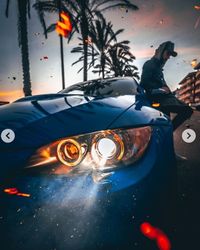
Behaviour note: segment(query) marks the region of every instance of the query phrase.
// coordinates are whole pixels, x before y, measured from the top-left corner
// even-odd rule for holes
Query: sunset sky
[[[118,39],[118,41],[126,39],[130,40],[131,52],[136,56],[135,65],[138,67],[140,75],[143,63],[153,55],[155,50],[161,42],[170,40],[175,43],[175,49],[178,53],[177,58],[171,58],[167,63],[164,70],[165,78],[169,86],[174,90],[179,82],[193,69],[190,63],[193,59],[200,61],[200,11],[194,8],[195,4],[200,6],[200,1],[186,0],[133,0],[131,1],[139,7],[138,11],[130,11],[127,13],[125,9],[112,10],[105,13],[106,21],[112,21],[115,30],[122,28],[126,29]],[[30,63],[33,94],[49,93],[58,92],[62,86],[61,79],[59,37],[55,32],[49,34],[48,39],[44,38],[42,29],[35,9],[31,8],[31,18],[28,22],[29,42]],[[6,0],[0,0],[0,21],[1,25],[0,36],[0,101],[12,101],[23,96],[22,87],[22,79],[21,56],[17,38],[17,0],[10,0],[10,10],[8,20],[5,16]],[[65,71],[66,87],[77,82],[82,81],[82,72],[77,74],[78,69],[81,67],[81,63],[72,67],[71,64],[80,57],[69,52],[79,43],[75,37],[69,45],[64,38],[65,66]],[[50,24],[59,18],[55,15],[46,15],[47,24]],[[96,78],[99,76],[89,73],[89,79]],[[31,6],[36,1],[31,0]],[[43,57],[49,57],[45,60]]]

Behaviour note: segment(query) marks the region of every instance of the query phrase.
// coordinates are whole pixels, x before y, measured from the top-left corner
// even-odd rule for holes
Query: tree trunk
[[[83,36],[83,46],[84,56],[84,60],[83,64],[84,62],[83,69],[83,81],[87,81],[87,72],[88,56],[88,43],[87,45],[88,36]]]
[[[18,23],[18,28],[19,44],[21,48],[22,63],[23,75],[23,88],[24,94],[25,96],[29,96],[32,95],[31,87],[30,72],[29,60],[28,43],[28,39],[27,20],[27,1],[25,0],[18,0],[18,8],[19,12]]]
[[[88,22],[85,11],[86,11],[85,1],[84,3],[83,1],[82,10],[82,16],[80,25],[81,27],[81,31],[83,42],[84,59],[83,66],[83,81],[87,81],[87,75],[88,59],[88,36],[89,32],[88,27]]]
[[[101,59],[102,75],[103,80],[105,77],[105,60],[104,56],[106,55],[102,54]]]

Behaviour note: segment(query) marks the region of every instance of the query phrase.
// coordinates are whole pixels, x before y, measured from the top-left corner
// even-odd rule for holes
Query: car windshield
[[[82,83],[73,85],[59,92],[59,93],[72,94],[76,94],[95,97],[109,97],[113,96],[130,95],[136,95],[140,93],[139,88],[137,83],[134,79],[130,78],[119,79],[115,78],[113,79],[100,79],[89,81]]]

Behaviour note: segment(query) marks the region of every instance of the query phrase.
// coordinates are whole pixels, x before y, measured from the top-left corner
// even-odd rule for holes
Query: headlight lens
[[[151,127],[147,126],[146,127],[127,129],[118,129],[101,131],[82,135],[65,138],[54,142],[37,150],[30,160],[27,168],[38,167],[42,166],[47,167],[51,166],[55,174],[59,174],[83,172],[85,171],[92,170],[106,171],[121,166],[128,165],[138,160],[144,153],[147,147],[151,137]]]
[[[106,131],[99,134],[95,135],[92,141],[91,155],[94,160],[98,166],[112,165],[122,160],[124,153],[124,146],[123,139],[117,134],[113,131]]]

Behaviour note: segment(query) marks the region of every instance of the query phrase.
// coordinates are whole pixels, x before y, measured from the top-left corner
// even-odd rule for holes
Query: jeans
[[[184,104],[180,104],[178,105],[173,105],[161,106],[160,110],[164,113],[170,116],[170,113],[175,113],[177,114],[172,121],[173,127],[174,132],[184,121],[190,118],[193,112],[192,108],[191,107]]]
[[[167,115],[170,116],[170,113],[175,113],[177,114],[173,120],[172,119],[173,129],[174,131],[186,120],[190,118],[193,112],[192,108],[183,102],[176,98],[174,94],[170,93],[171,94],[149,95],[148,98],[151,102],[151,103],[156,102],[160,103],[160,105],[159,110],[160,110]]]

